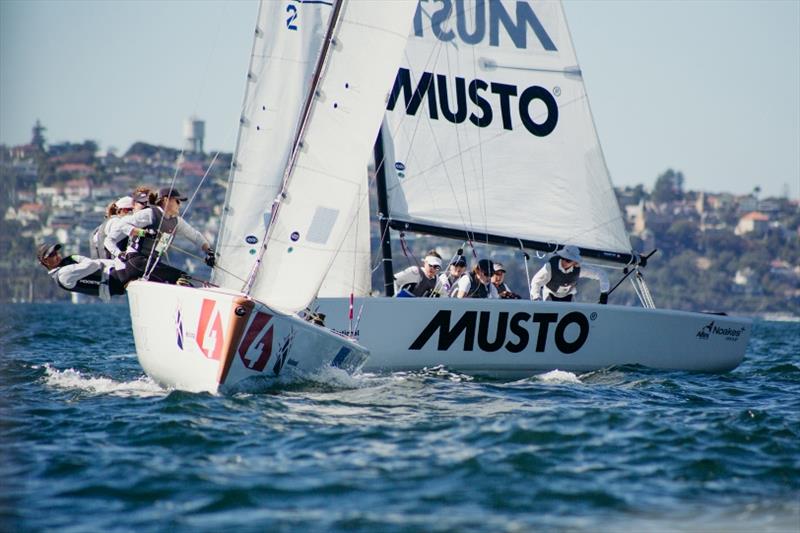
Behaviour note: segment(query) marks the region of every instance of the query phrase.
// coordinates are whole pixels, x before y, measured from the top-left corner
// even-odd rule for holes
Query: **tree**
[[[671,169],[669,169],[659,176],[655,183],[652,195],[652,199],[658,203],[665,203],[681,199],[683,196],[683,190],[684,178],[682,172],[677,172]]]

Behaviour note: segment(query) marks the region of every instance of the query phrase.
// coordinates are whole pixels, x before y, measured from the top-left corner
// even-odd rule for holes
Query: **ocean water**
[[[730,374],[710,375],[618,367],[580,375],[557,371],[515,382],[479,381],[438,368],[422,372],[385,375],[331,376],[331,382],[283,382],[261,391],[225,397],[163,390],[144,375],[136,360],[126,305],[5,305],[0,317],[0,531],[552,531],[800,531],[800,323],[756,322],[745,362]]]

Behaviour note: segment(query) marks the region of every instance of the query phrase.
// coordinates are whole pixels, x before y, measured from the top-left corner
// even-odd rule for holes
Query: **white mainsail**
[[[289,313],[301,310],[315,297],[345,238],[356,223],[358,213],[368,205],[364,174],[384,112],[386,98],[406,43],[415,7],[414,2],[366,0],[354,1],[343,0],[334,7],[340,11],[335,18],[332,39],[314,88],[313,99],[305,117],[296,151],[287,169],[279,203],[268,228],[267,245],[250,291],[251,295],[278,310]]]
[[[448,1],[419,3],[414,25],[389,103],[384,136],[387,146],[387,186],[391,219],[464,231],[465,238],[474,232],[555,244],[569,243],[598,250],[628,253],[631,248],[597,136],[581,74],[560,2],[548,1]]]
[[[317,65],[332,11],[331,3],[286,3],[263,0],[260,4],[249,68],[234,163],[228,186],[222,222],[217,243],[219,268],[214,269],[213,281],[220,286],[237,291],[242,289],[254,266],[265,233],[274,199],[280,190],[287,162],[291,153],[300,115],[307,98],[311,80]]]

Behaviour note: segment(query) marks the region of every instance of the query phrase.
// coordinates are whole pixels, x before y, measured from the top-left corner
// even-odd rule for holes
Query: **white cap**
[[[435,256],[429,255],[425,257],[424,262],[432,266],[437,266],[441,267],[442,265],[442,260]]]
[[[557,255],[564,259],[575,262],[581,262],[582,260],[578,247],[571,245],[567,245],[562,249],[557,252]]]
[[[115,206],[119,209],[133,209],[133,199],[129,196],[119,198],[115,203]]]

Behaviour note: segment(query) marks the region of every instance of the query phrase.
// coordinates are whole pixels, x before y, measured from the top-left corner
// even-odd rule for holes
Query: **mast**
[[[378,206],[378,213],[381,241],[381,247],[384,277],[384,291],[386,296],[390,297],[394,296],[394,281],[392,257],[390,233],[389,228],[389,213],[387,196],[384,154],[383,146],[382,129],[378,133],[374,147],[374,158],[376,166],[376,182]]]

